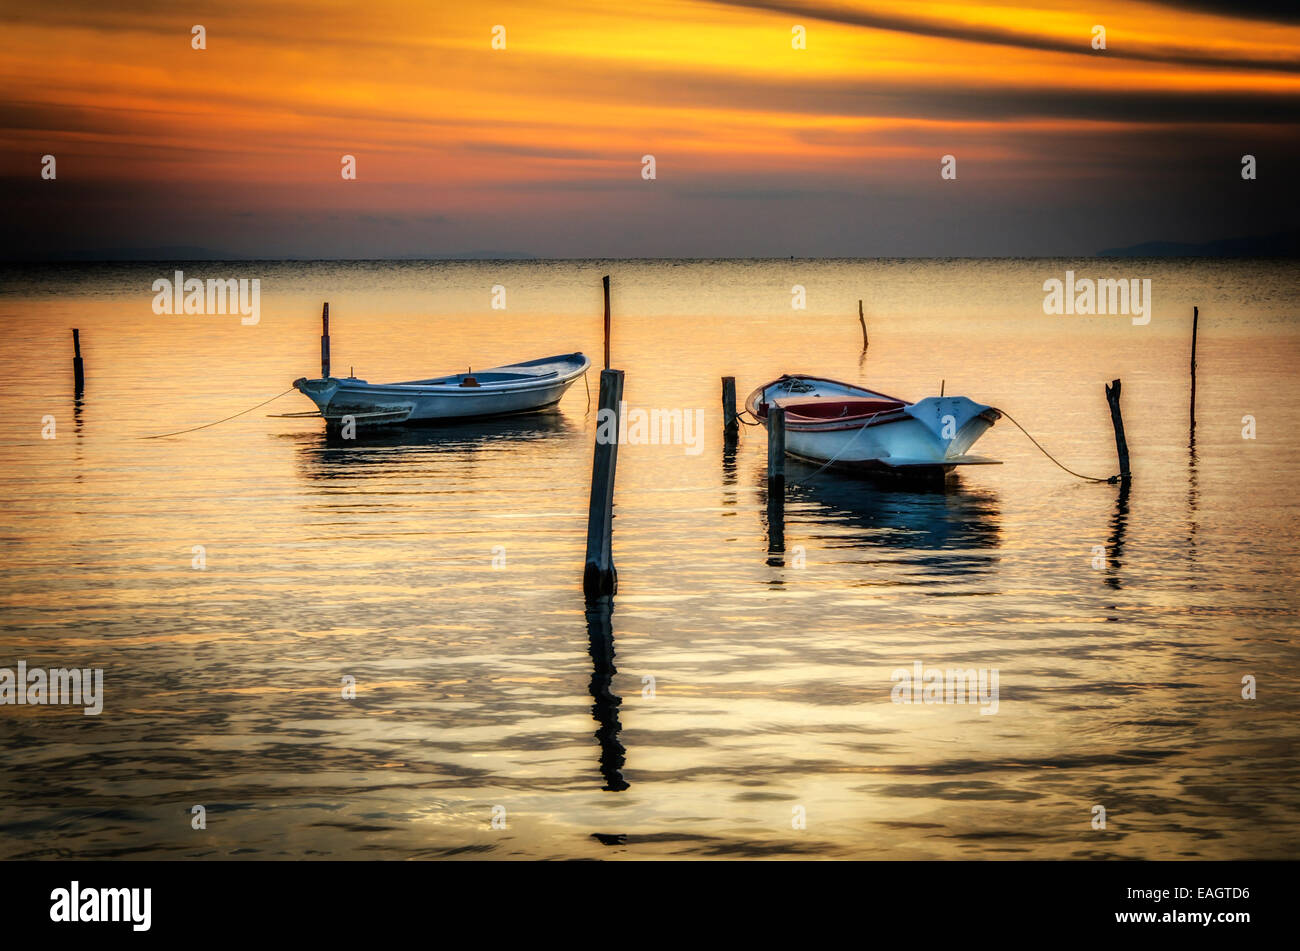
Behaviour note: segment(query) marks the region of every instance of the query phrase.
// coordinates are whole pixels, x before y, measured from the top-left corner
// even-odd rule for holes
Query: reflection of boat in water
[[[387,466],[430,459],[443,454],[490,452],[494,450],[580,434],[581,428],[571,424],[561,412],[551,410],[523,417],[510,417],[449,424],[435,428],[416,428],[400,427],[358,431],[356,439],[343,439],[337,430],[295,436],[305,457],[316,465],[326,467],[380,465]]]
[[[997,464],[992,460],[968,454],[969,447],[1001,417],[1000,411],[962,396],[928,397],[914,403],[846,383],[805,375],[786,375],[753,391],[747,399],[747,409],[760,423],[766,420],[771,405],[785,410],[785,450],[789,456],[848,471],[935,479],[959,466]]]
[[[819,467],[793,459],[787,465],[789,502],[797,503],[786,510],[787,525],[801,524],[805,526],[840,525],[858,530],[850,540],[837,535],[840,544],[912,550],[948,550],[996,548],[1000,543],[1000,513],[996,494],[986,489],[969,489],[956,480],[931,486],[909,484],[896,486],[849,479],[831,472],[816,474]],[[808,503],[811,509],[796,504]]]

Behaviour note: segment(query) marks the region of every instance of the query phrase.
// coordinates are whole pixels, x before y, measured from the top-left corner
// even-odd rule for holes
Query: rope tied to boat
[[[1114,484],[1120,480],[1119,474],[1104,478],[1091,477],[1076,472],[1063,464],[1042,446],[1033,435],[1026,430],[1017,420],[1004,410],[997,410],[1021,430],[1040,451],[1057,466],[1069,474],[1086,482]],[[806,484],[818,476],[837,460],[853,443],[866,428],[883,410],[871,416],[867,421],[842,448],[839,452],[809,476],[802,480],[790,482],[791,487]]]
[[[1083,475],[1068,468],[1060,462],[1037,441],[1035,437],[1026,430],[1017,420],[1004,410],[999,409],[998,411],[1020,429],[1042,453],[1060,468],[1075,477],[1088,482],[1114,484],[1118,482],[1120,478],[1118,474],[1105,478],[1099,478]]]
[[[154,435],[140,436],[135,438],[144,439],[155,439],[184,434],[212,427],[247,414],[271,403],[294,391],[296,387],[290,387],[289,389],[248,409],[214,422],[178,431]]]

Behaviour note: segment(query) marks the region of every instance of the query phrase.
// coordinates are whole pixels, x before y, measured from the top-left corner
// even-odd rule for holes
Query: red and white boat
[[[752,416],[765,424],[771,406],[779,406],[785,411],[785,447],[788,455],[819,465],[851,471],[880,471],[919,476],[942,475],[957,466],[998,464],[997,460],[967,454],[969,449],[1002,415],[997,409],[960,396],[937,396],[911,402],[850,384],[808,375],[785,375],[751,392],[746,405]]]

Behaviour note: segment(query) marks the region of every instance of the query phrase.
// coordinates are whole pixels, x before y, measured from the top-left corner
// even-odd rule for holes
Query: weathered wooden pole
[[[1130,463],[1120,406],[1121,381],[1117,379],[1105,387],[1106,397],[1109,405],[1113,424],[1120,467],[1120,479],[1127,481],[1130,477]]]
[[[79,329],[73,328],[74,356],[73,364],[74,376],[74,391],[75,397],[79,399],[83,395],[84,387],[84,368],[81,354],[79,336]]]
[[[615,594],[617,589],[617,577],[612,554],[612,510],[618,442],[620,434],[619,413],[625,376],[622,370],[606,369],[600,375],[599,404],[593,461],[586,557],[583,580],[584,594],[588,599]]]
[[[329,305],[326,301],[323,306],[322,323],[323,327],[321,341],[321,379],[328,379],[330,375],[330,344],[329,321]]]
[[[779,406],[770,405],[767,417],[768,441],[767,505],[769,536],[769,551],[779,552],[784,550],[785,443],[785,410]]]
[[[863,344],[863,351],[867,350],[869,345],[868,334],[863,311],[863,303],[861,299],[859,301],[859,318],[862,330]]]
[[[739,421],[736,409],[736,390],[735,377],[722,377],[722,400],[725,437],[735,440],[739,431]]]
[[[610,342],[611,328],[610,305],[610,277],[606,274],[603,278],[604,306],[604,370],[610,369]]]
[[[1192,342],[1190,365],[1191,382],[1190,403],[1190,424],[1194,439],[1195,419],[1196,377],[1197,364],[1196,360],[1197,338],[1197,329],[1199,314],[1199,308],[1194,306]]]

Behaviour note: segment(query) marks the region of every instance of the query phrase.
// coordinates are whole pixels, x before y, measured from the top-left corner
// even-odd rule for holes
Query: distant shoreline
[[[748,261],[757,262],[782,261],[809,262],[856,261],[1013,261],[1020,260],[1071,261],[1112,259],[1151,260],[1289,260],[1300,259],[1300,251],[1269,253],[1217,253],[1196,250],[1160,252],[1144,252],[1136,246],[1132,249],[1112,249],[1088,255],[881,256],[828,256],[806,257],[739,256],[731,257],[696,256],[688,257],[657,256],[615,257],[391,257],[387,258],[249,257],[221,256],[195,257],[72,257],[13,259],[0,259],[0,267],[35,266],[73,266],[123,264],[232,264],[296,263],[300,264],[427,263],[463,264],[492,263],[591,263],[614,262],[634,263],[663,261],[696,262]]]

